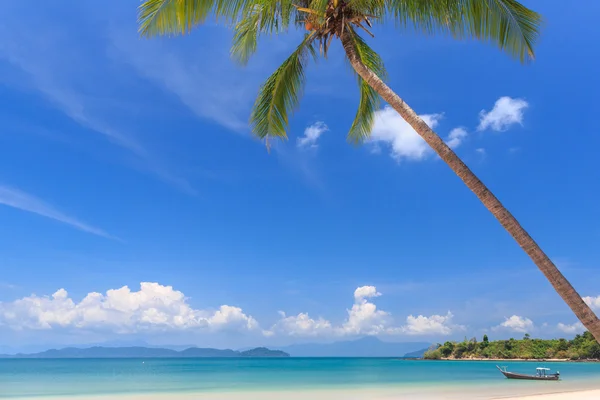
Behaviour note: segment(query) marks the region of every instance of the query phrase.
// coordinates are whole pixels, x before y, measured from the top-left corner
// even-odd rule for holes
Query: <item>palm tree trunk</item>
[[[409,125],[413,128],[462,180],[466,185],[480,200],[529,256],[550,282],[554,288],[575,314],[580,321],[600,344],[600,320],[549,258],[514,217],[440,137],[396,94],[374,73],[363,64],[357,54],[351,38],[347,32],[342,38],[342,43],[347,56],[354,70],[391,106],[398,112]]]

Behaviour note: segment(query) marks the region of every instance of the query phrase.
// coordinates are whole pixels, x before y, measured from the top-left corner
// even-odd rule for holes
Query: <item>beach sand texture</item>
[[[266,392],[257,391],[220,393],[191,393],[114,395],[90,396],[69,396],[68,400],[333,400],[455,400],[461,399],[466,400],[592,400],[600,400],[600,390],[589,390],[546,393],[537,393],[531,390],[516,396],[508,392],[504,395],[496,393],[486,395],[485,391],[453,388],[442,392],[435,392],[420,390],[407,391],[403,390],[392,390],[388,389],[382,390],[373,389],[345,390],[270,391]],[[28,400],[56,399],[60,397],[45,398],[20,398],[20,400]]]

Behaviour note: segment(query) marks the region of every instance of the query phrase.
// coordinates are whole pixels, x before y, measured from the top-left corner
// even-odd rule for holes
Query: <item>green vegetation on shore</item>
[[[441,359],[558,359],[581,360],[600,360],[600,345],[589,331],[581,335],[576,335],[573,340],[559,339],[532,339],[527,333],[522,340],[511,339],[505,340],[489,341],[487,335],[483,336],[483,341],[479,342],[474,338],[460,342],[447,342],[443,344],[438,344],[436,348],[426,352],[423,358],[432,360]]]

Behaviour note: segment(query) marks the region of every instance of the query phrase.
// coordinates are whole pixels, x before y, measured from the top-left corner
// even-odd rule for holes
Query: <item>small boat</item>
[[[507,371],[507,367],[497,367],[507,379],[533,380],[554,381],[559,380],[560,374],[558,371],[554,374],[549,373],[550,369],[548,368],[536,368],[536,375],[532,375],[520,374]]]

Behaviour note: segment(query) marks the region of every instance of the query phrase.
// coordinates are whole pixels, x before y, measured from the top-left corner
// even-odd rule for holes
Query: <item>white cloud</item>
[[[375,286],[363,286],[357,288],[354,293],[354,297],[356,302],[361,302],[365,299],[368,298],[372,298],[381,296],[381,293],[378,292]]]
[[[445,316],[441,315],[433,315],[429,317],[420,315],[416,317],[412,315],[408,316],[406,321],[406,325],[401,328],[403,332],[409,335],[427,335],[436,334],[447,335],[451,333],[455,330],[461,330],[465,328],[462,326],[452,324],[453,314],[449,311]]]
[[[535,328],[533,321],[528,318],[514,315],[509,318],[506,318],[505,321],[498,326],[492,329],[497,330],[501,330],[503,329],[515,332],[528,333],[534,330]]]
[[[319,121],[309,126],[305,130],[303,136],[297,139],[297,146],[301,148],[309,147],[314,148],[318,147],[317,142],[320,136],[325,132],[329,130],[327,126],[324,122]]]
[[[428,317],[421,316],[415,317],[411,315],[407,319],[407,326],[395,326],[392,316],[389,312],[378,309],[376,305],[368,300],[381,296],[375,286],[363,286],[357,288],[354,293],[354,303],[351,309],[347,310],[347,317],[342,324],[335,326],[329,321],[322,318],[316,319],[311,318],[307,313],[301,313],[295,316],[288,316],[280,311],[281,319],[268,331],[264,333],[268,336],[279,334],[293,336],[315,337],[317,336],[350,337],[368,335],[447,335],[456,330],[464,329],[464,327],[452,324],[452,315],[449,311],[446,316],[435,315]]]
[[[486,150],[483,148],[478,148],[474,150],[483,157],[487,156],[486,155]]]
[[[306,313],[300,313],[295,316],[286,316],[285,312],[280,311],[281,318],[269,331],[265,331],[265,336],[272,336],[278,333],[290,336],[308,337],[325,336],[329,336],[333,334],[333,328],[331,323],[323,318],[313,319]]]
[[[261,330],[258,322],[239,307],[223,305],[215,309],[194,309],[184,294],[172,287],[150,282],[141,282],[139,290],[133,291],[127,286],[109,290],[104,293],[90,292],[80,301],[73,299],[65,289],[60,289],[50,296],[31,295],[11,302],[0,302],[0,325],[16,331],[30,330],[49,331],[65,334],[71,333],[84,334],[165,334],[233,331],[240,332],[250,332],[268,337],[278,336],[335,338],[371,335],[389,336],[446,335],[466,328],[452,323],[453,314],[449,311],[446,315],[408,316],[405,325],[395,325],[391,313],[379,309],[370,300],[381,295],[374,286],[365,286],[357,288],[354,293],[354,304],[347,312],[347,318],[337,326],[322,317],[312,318],[307,312],[289,316],[280,310],[280,319],[267,330]]]
[[[65,289],[60,289],[51,296],[40,296],[33,295],[8,303],[0,303],[0,325],[4,324],[16,330],[29,329],[49,330],[54,329],[79,329],[103,331],[118,333],[131,333],[156,330],[161,331],[194,329],[211,331],[232,330],[255,330],[259,328],[257,321],[243,312],[241,308],[224,305],[213,311],[193,309],[182,292],[175,290],[171,287],[149,282],[141,282],[139,291],[132,291],[126,286],[119,289],[112,289],[103,294],[95,292],[90,293],[78,303],[71,299]]]
[[[377,297],[381,295],[374,286],[364,286],[356,289],[354,293],[355,303],[348,312],[348,318],[340,329],[342,335],[376,335],[385,332],[390,322],[389,319],[390,314],[382,310],[378,310],[375,304],[368,301],[367,299]]]
[[[392,108],[388,106],[375,112],[375,121],[369,141],[374,144],[388,144],[391,148],[391,155],[398,161],[404,160],[417,161],[425,159],[432,151],[428,145],[398,113]],[[427,114],[420,116],[432,129],[436,127],[442,118],[442,114]]]
[[[446,141],[446,143],[450,148],[455,149],[459,147],[468,135],[468,133],[465,128],[461,127],[457,127],[452,130],[449,135]]]
[[[588,306],[595,310],[600,310],[600,296],[595,297],[589,296],[585,297],[583,297],[583,299]]]
[[[40,199],[17,189],[5,186],[0,186],[0,204],[37,214],[63,223],[71,226],[79,230],[96,235],[111,239],[118,239],[99,228],[94,227],[62,213]]]
[[[586,330],[584,326],[579,322],[569,325],[568,324],[558,323],[557,328],[561,331],[565,333],[570,334],[582,333]]]
[[[507,130],[512,124],[522,124],[524,115],[524,111],[529,105],[524,99],[514,99],[507,96],[498,98],[492,110],[488,112],[483,109],[480,113],[480,122],[478,128],[479,131],[483,131],[489,129],[500,132]]]

